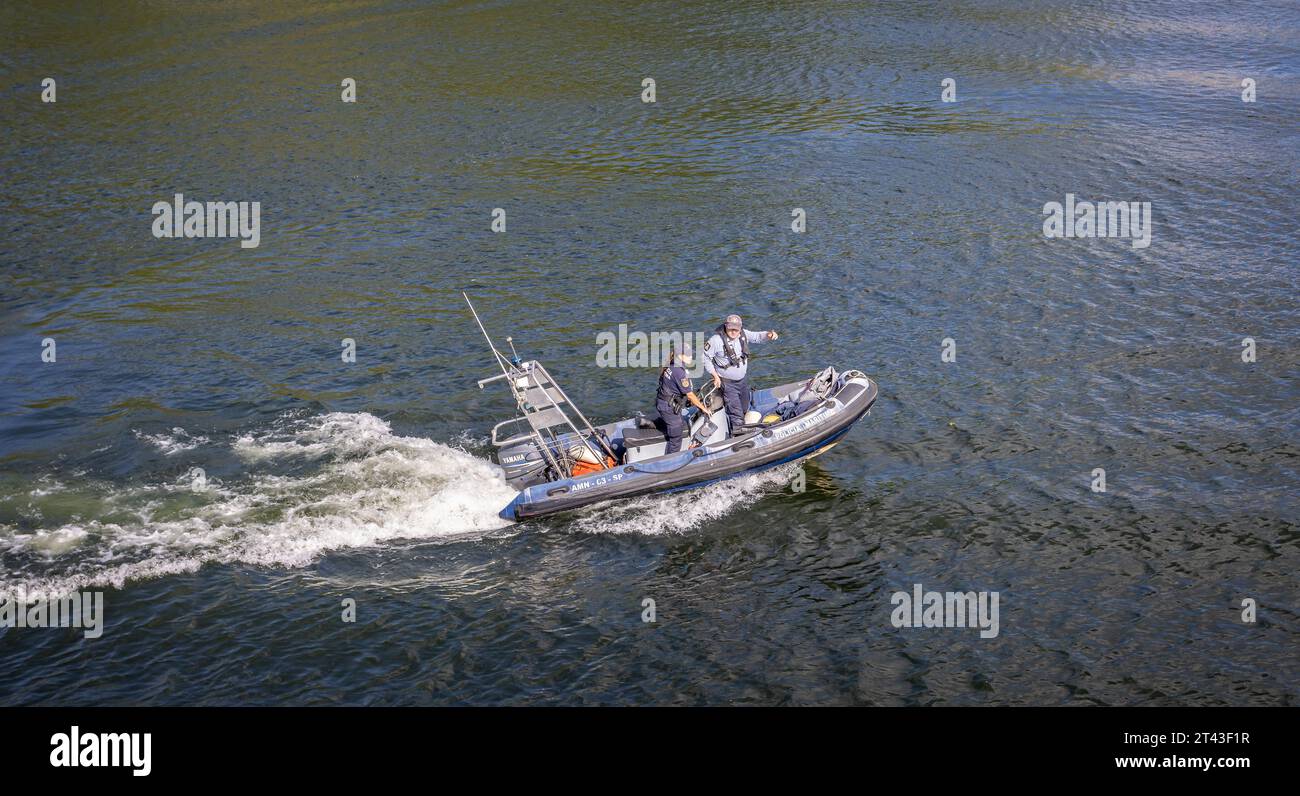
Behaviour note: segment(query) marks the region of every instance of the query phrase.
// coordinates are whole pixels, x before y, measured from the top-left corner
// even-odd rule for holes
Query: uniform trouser
[[[748,411],[751,398],[751,393],[746,376],[738,380],[722,379],[722,393],[724,405],[728,420],[730,436],[734,436],[740,433],[740,427],[744,422],[744,415]]]
[[[658,401],[655,406],[659,414],[661,423],[667,439],[667,444],[665,450],[665,455],[680,451],[682,442],[684,425],[682,416],[678,412],[674,411],[670,405],[662,401]]]

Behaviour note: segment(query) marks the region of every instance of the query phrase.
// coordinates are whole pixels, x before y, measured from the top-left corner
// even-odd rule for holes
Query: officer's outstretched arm
[[[707,409],[697,396],[695,392],[691,390],[686,396],[687,400],[707,416],[709,414]]]

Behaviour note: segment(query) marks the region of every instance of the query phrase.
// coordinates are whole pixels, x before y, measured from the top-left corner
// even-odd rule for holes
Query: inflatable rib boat
[[[502,373],[479,381],[480,389],[497,380],[507,383],[521,416],[496,424],[491,433],[506,480],[521,492],[500,513],[503,518],[518,521],[575,509],[598,502],[687,489],[817,455],[835,445],[872,406],[878,397],[878,386],[859,370],[840,372],[828,367],[811,378],[753,392],[746,424],[736,436],[729,436],[721,396],[713,392],[711,383],[699,393],[708,413],[697,410],[689,418],[682,451],[665,455],[666,438],[660,426],[642,415],[594,427],[539,362],[506,357],[489,341]]]

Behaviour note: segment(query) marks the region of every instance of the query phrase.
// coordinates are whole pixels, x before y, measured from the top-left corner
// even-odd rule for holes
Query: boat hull
[[[569,511],[599,502],[701,487],[716,482],[814,456],[837,443],[873,405],[878,395],[877,385],[865,377],[851,378],[819,406],[805,413],[767,428],[668,456],[613,468],[595,474],[536,485],[523,490],[501,513],[502,518],[518,521]]]

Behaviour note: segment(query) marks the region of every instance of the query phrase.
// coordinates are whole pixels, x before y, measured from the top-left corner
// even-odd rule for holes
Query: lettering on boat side
[[[819,412],[817,415],[801,420],[793,425],[785,428],[774,431],[774,439],[781,439],[801,433],[822,420]]]
[[[622,480],[624,476],[622,473],[611,473],[592,476],[580,481],[574,483],[571,488],[571,492],[577,492],[588,488],[600,486]]]

